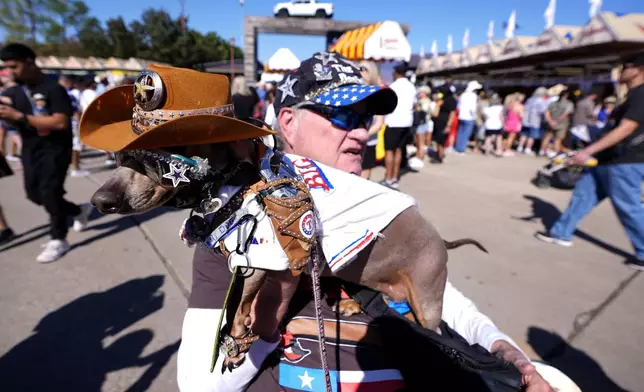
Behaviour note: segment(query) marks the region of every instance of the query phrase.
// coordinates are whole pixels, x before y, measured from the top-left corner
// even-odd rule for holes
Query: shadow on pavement
[[[161,207],[140,215],[132,216],[121,216],[117,219],[113,219],[107,222],[89,226],[87,231],[108,230],[88,238],[80,242],[72,244],[72,249],[88,245],[98,240],[108,237],[157,217],[165,213],[173,210],[165,207]],[[92,215],[98,212],[95,210]]]
[[[107,373],[133,367],[149,367],[126,391],[146,391],[179,347],[178,341],[146,356],[141,355],[154,336],[150,329],[140,329],[129,333],[108,344],[102,343],[105,338],[115,336],[138,321],[162,308],[165,296],[159,291],[164,282],[164,276],[154,275],[144,278],[134,279],[102,292],[96,292],[83,296],[48,314],[36,326],[31,336],[15,346],[0,358],[0,391],[101,391]]]
[[[49,224],[43,224],[16,235],[13,240],[9,242],[7,246],[0,247],[0,253],[20,246],[43,237],[49,234]],[[26,236],[33,233],[40,231],[41,229],[42,231],[31,236],[27,237]]]
[[[546,230],[549,230],[562,213],[556,206],[535,196],[529,195],[523,195],[524,198],[532,203],[532,216],[514,218],[524,221],[532,221],[536,219],[540,219]],[[575,236],[591,243],[621,257],[627,258],[631,258],[632,254],[605,242],[581,230],[577,229],[574,234]]]
[[[583,392],[629,392],[615,383],[603,370],[599,363],[583,351],[575,348],[567,343],[562,337],[555,333],[550,332],[537,327],[530,327],[527,334],[528,338],[528,342],[532,347],[545,361],[561,371],[573,380]]]

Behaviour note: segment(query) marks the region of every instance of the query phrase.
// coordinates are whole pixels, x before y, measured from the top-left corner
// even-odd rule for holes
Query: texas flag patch
[[[332,392],[390,392],[399,391],[404,388],[404,383],[402,375],[397,369],[385,369],[383,370],[359,371],[342,371],[330,370]],[[323,370],[291,365],[284,363],[280,363],[279,368],[279,384],[283,387],[294,390],[303,391],[318,391],[323,392],[326,390]]]

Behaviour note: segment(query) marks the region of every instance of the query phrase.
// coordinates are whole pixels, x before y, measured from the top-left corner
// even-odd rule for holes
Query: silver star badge
[[[170,163],[170,172],[166,173],[161,177],[169,179],[173,182],[173,187],[177,187],[180,182],[190,183],[190,180],[186,177],[185,173],[188,167],[178,168],[174,163]]]
[[[318,55],[314,56],[314,58],[315,58],[322,61],[322,65],[325,66],[330,62],[335,63],[339,62],[338,61],[335,56],[337,54],[333,53],[329,53],[323,52]]]
[[[288,75],[286,80],[279,87],[278,85],[278,90],[282,91],[281,103],[283,103],[285,99],[289,96],[296,98],[296,96],[293,91],[293,85],[299,81],[296,79],[291,80],[291,75]]]

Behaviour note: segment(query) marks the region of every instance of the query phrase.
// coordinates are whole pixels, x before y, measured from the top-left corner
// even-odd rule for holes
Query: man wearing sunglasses
[[[303,61],[298,69],[287,74],[278,85],[275,101],[276,127],[280,149],[359,176],[361,172],[361,159],[367,140],[367,130],[372,116],[391,114],[397,103],[397,94],[385,87],[364,85],[358,66],[336,53],[322,53]],[[206,336],[212,336],[215,318],[191,327],[185,323],[178,363],[181,392],[196,391],[241,391],[253,380],[247,391],[284,390],[322,390],[324,381],[319,374],[321,366],[316,337],[315,307],[310,297],[310,283],[304,279],[299,283],[288,270],[281,274],[269,274],[259,296],[279,303],[277,317],[263,317],[253,331],[261,336],[269,336],[278,329],[287,310],[287,333],[269,342],[259,340],[251,346],[249,354],[253,360],[245,362],[232,373],[206,373],[193,365],[193,361],[202,350],[204,359],[209,357],[211,346],[202,344]],[[402,374],[421,376],[427,382],[424,372],[427,368],[424,364],[420,373],[416,369],[396,370],[399,364],[377,339],[369,346],[360,345],[357,338],[373,320],[361,313],[346,317],[335,311],[325,299],[322,303],[324,319],[334,319],[341,327],[342,349],[334,349],[337,340],[327,336],[330,369],[339,370],[337,377],[348,377],[379,390],[399,390]],[[478,311],[474,303],[447,282],[444,300],[443,319],[472,344],[477,343],[519,367],[528,392],[550,391],[549,387],[526,357],[509,337],[501,332],[488,317]],[[220,307],[226,292],[229,274],[225,263],[215,259],[213,253],[196,250],[194,261],[194,279],[189,307],[207,316],[211,309]],[[322,172],[311,166],[304,179],[312,186],[332,191],[333,186]],[[325,295],[330,300],[342,298],[337,279],[327,278],[323,284]],[[347,206],[365,195],[335,201]],[[407,377],[404,382],[412,390],[419,390]],[[358,387],[343,385],[349,389]],[[273,352],[279,344],[280,350]],[[336,333],[330,329],[327,334]]]

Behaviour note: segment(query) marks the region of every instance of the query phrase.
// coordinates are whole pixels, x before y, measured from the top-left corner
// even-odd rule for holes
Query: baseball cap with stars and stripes
[[[282,108],[290,107],[303,102],[310,102],[331,107],[349,107],[353,105],[354,109],[371,115],[385,115],[393,112],[397,104],[397,97],[394,91],[384,85],[378,86],[365,84],[358,65],[337,53],[331,52],[317,52],[310,58],[303,61],[298,68],[286,74],[282,80],[277,85],[274,107],[277,116]],[[361,102],[365,104],[356,105]]]

